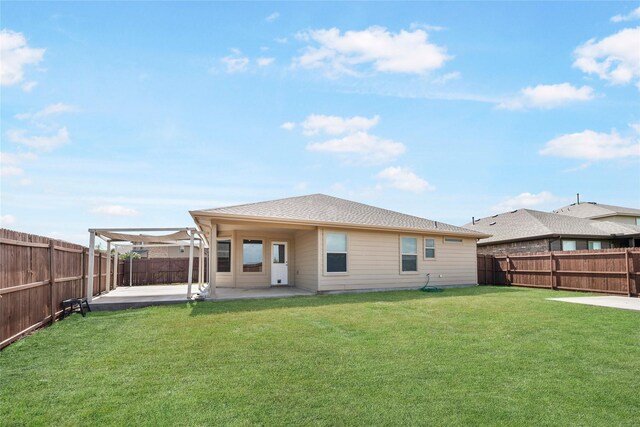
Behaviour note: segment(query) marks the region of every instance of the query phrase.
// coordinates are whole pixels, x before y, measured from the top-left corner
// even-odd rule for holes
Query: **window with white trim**
[[[418,253],[417,242],[417,238],[413,237],[401,237],[401,272],[417,272],[417,263]]]
[[[576,249],[576,241],[574,240],[562,240],[562,251],[575,251]]]
[[[424,255],[425,259],[431,259],[435,258],[435,239],[424,238],[424,248],[425,252]]]
[[[243,272],[248,273],[259,273],[263,271],[263,240],[255,240],[243,239]]]
[[[347,237],[346,233],[329,232],[325,234],[326,262],[326,273],[347,273]]]
[[[588,249],[591,250],[597,250],[602,249],[602,242],[600,241],[589,241],[588,244]]]
[[[231,240],[217,240],[217,272],[231,272]]]

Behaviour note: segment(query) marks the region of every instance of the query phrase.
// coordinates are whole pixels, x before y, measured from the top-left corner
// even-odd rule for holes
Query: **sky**
[[[88,228],[125,227],[170,227],[194,225],[187,211],[315,193],[323,193],[461,226],[475,218],[520,208],[551,210],[573,202],[578,191],[582,200],[640,208],[640,2],[272,2],[1,2],[0,216],[2,227],[88,244]]]

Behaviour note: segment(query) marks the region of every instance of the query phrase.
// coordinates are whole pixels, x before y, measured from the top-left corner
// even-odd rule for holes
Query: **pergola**
[[[107,245],[107,254],[111,254],[112,244],[115,251],[115,259],[113,271],[113,280],[115,285],[117,279],[118,257],[119,253],[124,253],[125,249],[132,250],[139,248],[181,246],[186,246],[185,240],[189,242],[189,261],[187,298],[192,298],[193,270],[194,247],[197,241],[199,247],[198,286],[199,293],[204,296],[208,294],[207,290],[204,286],[204,245],[206,241],[203,237],[203,233],[195,228],[182,227],[180,228],[159,228],[89,229],[90,236],[87,293],[88,302],[92,300],[93,292],[95,243],[96,237],[105,241]],[[111,257],[108,255],[106,270],[106,290],[110,291],[111,269]],[[148,234],[150,233],[166,233],[160,235]]]

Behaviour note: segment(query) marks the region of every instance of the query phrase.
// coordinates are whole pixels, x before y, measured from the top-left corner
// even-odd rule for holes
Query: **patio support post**
[[[109,239],[107,242],[107,254],[106,275],[106,292],[110,292],[111,274],[110,276],[111,270],[111,242]]]
[[[209,253],[208,257],[209,261],[209,297],[216,297],[216,283],[217,261],[217,224],[212,222],[211,224],[209,240]]]
[[[118,247],[114,245],[114,258],[113,279],[113,288],[115,289],[118,285],[118,280],[117,282],[118,276],[118,270],[119,258]]]
[[[130,250],[129,257],[129,265],[130,263],[129,270],[129,286],[132,286],[133,270],[133,245]]]
[[[193,271],[194,251],[194,234],[193,230],[189,233],[190,235],[189,260],[188,267],[188,283],[187,298],[191,298],[192,294]]]
[[[204,283],[204,270],[205,272],[204,263],[204,248],[203,243],[202,236],[200,236],[199,243],[199,253],[198,278],[199,290],[201,290]]]
[[[87,301],[92,302],[93,292],[94,268],[95,244],[95,231],[90,230],[90,236],[88,260],[88,267],[87,290]]]

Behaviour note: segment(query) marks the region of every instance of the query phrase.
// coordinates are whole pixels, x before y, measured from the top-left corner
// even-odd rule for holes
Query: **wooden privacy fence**
[[[0,349],[30,332],[56,320],[61,313],[61,302],[66,299],[86,297],[88,262],[88,248],[79,245],[35,235],[0,228]],[[95,251],[94,296],[106,291],[106,253]]]
[[[122,281],[119,285],[129,285],[130,277],[130,267],[133,266],[132,283],[133,286],[141,285],[158,284],[185,283],[188,281],[188,270],[189,258],[151,258],[149,259],[134,259],[130,264],[130,261],[125,261],[122,267],[123,274]],[[193,270],[193,281],[197,284],[199,259],[194,257]],[[205,257],[204,263],[205,267],[205,279],[207,276],[207,267],[208,263]]]
[[[478,255],[478,284],[509,285],[575,291],[583,291],[638,296],[640,289],[640,248],[617,248],[615,249],[527,253],[493,256],[489,255]]]

